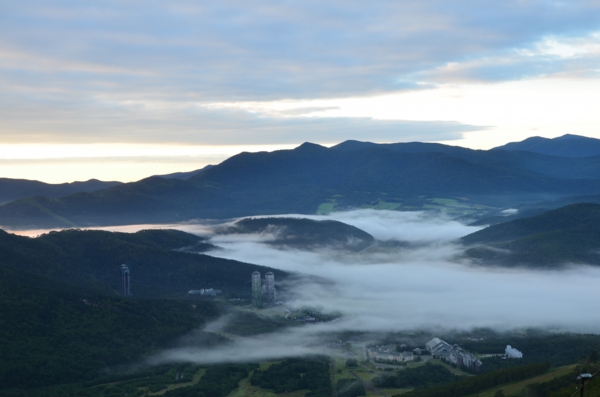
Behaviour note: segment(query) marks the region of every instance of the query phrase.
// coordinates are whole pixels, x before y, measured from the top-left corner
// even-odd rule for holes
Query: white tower
[[[273,307],[275,304],[275,290],[274,275],[272,272],[268,272],[265,276],[265,303],[267,307]]]
[[[261,277],[260,272],[256,271],[252,273],[252,301],[254,306],[258,308],[262,306],[262,296]]]

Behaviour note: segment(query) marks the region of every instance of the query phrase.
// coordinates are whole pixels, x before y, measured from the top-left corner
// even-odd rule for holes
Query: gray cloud
[[[94,2],[78,3],[64,0],[59,2],[26,1],[4,6],[0,42],[2,70],[23,83],[28,81],[43,87],[67,87],[81,92],[108,93],[121,97],[154,96],[164,98],[207,100],[268,99],[353,95],[402,89],[409,75],[447,63],[486,57],[507,49],[524,47],[548,35],[578,35],[597,27],[599,9],[595,2],[577,2],[562,4],[543,1],[510,1],[482,7],[469,1],[448,3],[436,0],[413,3],[381,2],[375,7],[356,1],[287,3],[226,1],[208,5],[182,0],[175,2]]]
[[[306,141],[330,143],[336,143],[349,139],[379,141],[431,141],[460,139],[463,132],[486,129],[484,127],[444,121],[434,122],[422,121],[378,120],[367,118],[274,117],[264,117],[244,110],[221,108],[209,108],[192,104],[152,108],[142,104],[106,106],[96,110],[94,104],[82,104],[62,106],[49,106],[38,103],[24,103],[0,106],[0,117],[4,121],[0,127],[0,143],[23,142],[35,143],[46,142],[74,143],[125,142],[198,144],[211,145],[236,144],[298,144]],[[0,103],[10,102],[10,97],[0,94]]]
[[[462,248],[455,243],[457,238],[480,229],[426,213],[361,210],[316,217],[314,219],[336,219],[359,227],[382,240],[396,240],[417,244],[412,247],[385,252],[363,253],[359,255],[325,251],[309,252],[276,249],[259,241],[265,236],[216,236],[211,241],[225,248],[214,255],[320,276],[333,281],[333,286],[327,285],[302,286],[294,292],[300,296],[302,304],[320,305],[329,310],[340,310],[348,315],[334,326],[339,329],[392,330],[426,327],[444,327],[454,329],[491,326],[497,329],[508,329],[531,326],[557,326],[570,330],[591,330],[600,325],[597,320],[589,317],[581,306],[580,301],[592,301],[600,295],[594,287],[600,277],[600,269],[582,265],[569,267],[559,271],[539,271],[528,269],[512,269],[477,267],[455,259]],[[186,225],[187,231],[195,231],[196,225]],[[575,289],[585,296],[574,294]]]
[[[137,142],[147,140],[192,143],[281,143],[314,140],[331,142],[348,138],[378,140],[451,140],[474,126],[392,123],[367,120],[299,120],[259,119],[239,114],[204,114],[194,105],[249,100],[273,100],[299,98],[336,98],[434,87],[421,83],[424,79],[434,84],[461,81],[500,81],[540,75],[572,73],[579,76],[595,76],[596,54],[590,53],[577,60],[558,60],[535,51],[538,42],[549,36],[577,42],[573,37],[586,37],[596,28],[600,11],[597,2],[507,1],[482,6],[469,0],[449,3],[441,0],[429,0],[416,3],[385,1],[373,5],[358,1],[302,2],[275,2],[264,0],[249,3],[235,0],[207,3],[184,0],[170,1],[89,2],[28,0],[0,5],[0,106],[3,123],[0,134],[5,141],[86,141]],[[527,56],[516,54],[515,49],[531,49]],[[453,62],[459,66],[451,72],[444,67]],[[510,59],[505,62],[494,62],[502,57]]]

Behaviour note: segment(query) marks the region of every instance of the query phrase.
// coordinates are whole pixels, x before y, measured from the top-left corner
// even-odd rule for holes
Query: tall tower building
[[[262,294],[261,277],[260,272],[256,271],[252,273],[252,301],[254,306],[258,308],[262,306]]]
[[[268,272],[265,276],[265,303],[267,307],[271,307],[275,306],[275,290],[274,275],[272,272]]]
[[[131,294],[130,277],[130,272],[129,268],[126,264],[122,264],[120,268],[121,270],[121,295],[126,296],[130,296]]]

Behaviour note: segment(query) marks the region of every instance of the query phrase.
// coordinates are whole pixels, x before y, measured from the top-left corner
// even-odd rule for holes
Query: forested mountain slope
[[[131,272],[131,290],[136,297],[184,297],[188,290],[206,288],[222,289],[224,293],[234,296],[250,296],[250,274],[256,270],[262,273],[273,271],[278,279],[284,279],[288,274],[278,270],[231,260],[216,258],[208,255],[174,251],[174,249],[202,244],[202,240],[197,236],[173,230],[163,230],[141,231],[135,234],[88,230],[66,230],[59,232],[52,232],[36,238],[23,237],[0,231],[0,264],[9,267],[113,293],[120,289],[120,264],[127,264]]]
[[[463,243],[474,247],[467,250],[467,256],[511,266],[527,264],[539,267],[551,267],[567,263],[581,263],[600,264],[600,204],[574,204],[535,216],[497,224],[462,238]]]
[[[105,295],[95,290],[71,285],[42,276],[35,275],[18,268],[10,268],[0,264],[0,349],[2,353],[0,361],[0,389],[28,388],[95,379],[107,367],[131,362],[170,343],[176,338],[210,320],[217,318],[221,311],[213,301],[190,302],[170,300],[137,300]],[[30,395],[26,390],[22,390],[14,395]]]
[[[374,237],[359,228],[340,222],[331,220],[318,221],[304,218],[270,217],[265,218],[248,218],[238,221],[232,226],[219,231],[223,234],[265,234],[272,237],[265,241],[272,245],[305,249],[318,248],[335,248],[359,251],[372,245],[375,241]]]
[[[31,180],[18,179],[0,178],[0,203],[11,201],[22,198],[37,196],[42,196],[52,198],[60,197],[80,192],[91,192],[101,190],[122,184],[119,182],[106,182],[93,179],[83,182],[77,182],[57,184],[52,184]]]
[[[438,197],[458,199],[473,205],[509,206],[521,202],[559,199],[564,197],[600,194],[600,157],[571,158],[551,156],[528,152],[498,150],[482,151],[437,144],[416,143],[378,144],[349,141],[328,149],[318,145],[306,143],[293,150],[253,153],[242,153],[185,180],[154,177],[92,193],[80,193],[56,199],[38,197],[18,200],[0,206],[0,225],[10,228],[68,227],[142,223],[164,223],[200,218],[222,218],[289,213],[315,214],[320,205],[333,202],[337,208],[354,208],[382,201],[397,203],[417,210],[429,199]]]

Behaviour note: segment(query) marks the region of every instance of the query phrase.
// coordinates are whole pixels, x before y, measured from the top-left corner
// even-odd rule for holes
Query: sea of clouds
[[[301,327],[292,327],[280,332],[235,340],[233,344],[211,349],[182,347],[161,353],[157,360],[182,360],[206,363],[229,361],[271,359],[318,352],[323,350],[322,336],[340,331],[385,332],[420,330],[465,331],[480,327],[488,327],[498,331],[509,331],[529,327],[580,332],[598,332],[600,319],[590,314],[590,307],[600,296],[600,269],[585,265],[568,266],[560,270],[542,270],[477,266],[460,256],[463,249],[457,239],[482,228],[468,226],[446,217],[423,212],[357,210],[324,216],[284,215],[322,220],[337,220],[363,229],[380,241],[397,241],[406,243],[389,249],[376,249],[353,253],[332,250],[307,251],[279,248],[267,243],[273,237],[268,235],[212,235],[210,242],[222,248],[208,254],[319,277],[330,281],[323,283],[292,282],[278,283],[295,299],[289,305],[318,307],[327,312],[340,311],[344,316],[337,321]],[[208,235],[219,225],[189,224],[176,226],[182,230]],[[218,331],[221,323],[209,326],[208,331]]]

